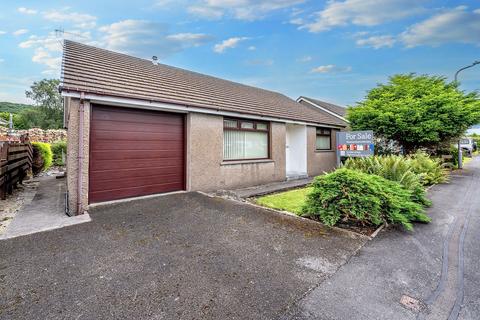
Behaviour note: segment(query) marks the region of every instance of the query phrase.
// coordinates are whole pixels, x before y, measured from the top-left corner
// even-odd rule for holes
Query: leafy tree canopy
[[[28,126],[37,126],[46,129],[54,129],[61,128],[63,124],[63,109],[62,98],[58,90],[60,82],[58,79],[45,79],[33,83],[30,90],[25,92],[27,98],[32,99],[35,103],[35,109],[24,110],[21,114]]]
[[[461,137],[469,127],[480,122],[480,103],[477,93],[465,93],[459,90],[456,83],[447,83],[445,78],[435,76],[408,74],[393,75],[387,84],[381,84],[369,91],[365,99],[356,106],[348,108],[347,116],[353,130],[372,130],[378,135],[384,138],[397,141],[408,154],[420,148],[434,148],[443,143],[449,142],[456,138]]]

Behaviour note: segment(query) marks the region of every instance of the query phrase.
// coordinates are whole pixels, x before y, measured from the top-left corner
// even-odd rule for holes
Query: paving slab
[[[236,189],[230,190],[224,190],[220,192],[220,194],[229,196],[239,200],[262,195],[278,192],[301,187],[305,186],[312,182],[313,178],[309,178],[299,179],[284,181],[277,182],[256,186]]]
[[[80,223],[92,221],[87,213],[85,214],[73,217],[68,217],[65,213],[65,181],[61,179],[56,179],[55,176],[38,177],[39,184],[34,196],[16,213],[13,219],[0,236],[0,240],[13,238],[34,233],[46,231]]]
[[[210,197],[197,193],[183,193],[96,207],[90,211],[92,222],[6,240],[0,242],[0,319],[256,319],[276,319],[307,292],[329,277],[366,242],[368,238],[330,229],[315,222],[277,213],[240,202]]]

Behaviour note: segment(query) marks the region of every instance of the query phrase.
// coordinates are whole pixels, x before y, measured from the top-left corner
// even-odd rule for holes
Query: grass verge
[[[263,206],[278,210],[286,211],[294,213],[300,215],[302,211],[301,211],[306,199],[307,194],[312,191],[312,187],[303,187],[305,188],[296,189],[279,193],[263,196],[256,199],[256,203]]]

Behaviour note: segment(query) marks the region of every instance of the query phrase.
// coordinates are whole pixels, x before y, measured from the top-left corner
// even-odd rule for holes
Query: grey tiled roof
[[[345,117],[346,113],[346,108],[344,107],[333,104],[319,100],[307,97],[302,97],[304,96],[300,97],[303,98],[312,102],[336,114],[342,117]]]
[[[150,60],[142,59],[66,40],[65,40],[62,70],[62,91],[72,91],[119,97],[140,99],[159,102],[253,115],[279,118],[283,119],[334,125],[345,126],[344,122],[331,116],[298,103],[282,94],[213,77],[162,64],[153,64]]]

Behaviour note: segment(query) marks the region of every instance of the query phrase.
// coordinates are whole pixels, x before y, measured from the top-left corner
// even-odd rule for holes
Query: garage
[[[98,105],[92,105],[90,132],[89,181],[89,202],[93,203],[145,195],[185,190],[185,152],[184,115],[180,114]]]

